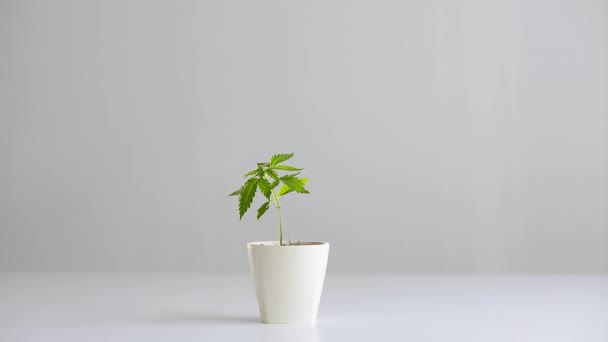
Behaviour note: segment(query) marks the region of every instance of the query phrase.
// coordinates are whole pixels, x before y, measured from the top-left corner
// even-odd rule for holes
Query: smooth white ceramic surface
[[[79,342],[164,341],[278,341],[282,342],[335,341],[464,341],[603,342],[608,341],[608,276],[502,276],[498,277],[396,276],[327,276],[317,324],[313,325],[272,325],[260,323],[250,275],[142,274],[0,274],[0,342],[43,341]]]
[[[247,246],[252,277],[260,310],[261,321],[268,323],[313,324],[316,319],[326,271],[329,249],[329,243],[313,242],[306,242],[302,245],[282,246],[276,241],[248,242]]]

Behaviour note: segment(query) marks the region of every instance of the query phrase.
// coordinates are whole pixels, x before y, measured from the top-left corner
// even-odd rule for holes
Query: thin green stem
[[[272,191],[272,192],[274,199],[275,203],[276,201],[276,206],[277,208],[279,221],[280,233],[280,246],[282,246],[284,244],[282,243],[283,239],[282,220],[281,215],[280,206],[277,194],[276,193],[273,189]]]

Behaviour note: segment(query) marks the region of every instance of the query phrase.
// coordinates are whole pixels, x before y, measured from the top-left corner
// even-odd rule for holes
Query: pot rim
[[[254,242],[248,242],[246,247],[267,248],[290,247],[306,247],[311,248],[329,246],[329,243],[325,242],[309,241],[297,241],[298,244],[290,245],[283,244],[282,246],[279,245],[279,241],[258,241]]]

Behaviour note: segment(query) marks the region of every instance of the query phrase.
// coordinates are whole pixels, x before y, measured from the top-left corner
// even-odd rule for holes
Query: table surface
[[[608,342],[608,276],[599,275],[499,276],[405,276],[383,275],[327,275],[318,321],[315,325],[272,325],[259,323],[255,298],[250,277],[246,275],[156,274],[105,274],[101,273],[51,274],[1,273],[0,278],[0,341],[198,341],[374,341],[551,341]]]

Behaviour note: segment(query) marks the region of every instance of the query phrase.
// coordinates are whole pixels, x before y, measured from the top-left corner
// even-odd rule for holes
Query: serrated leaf
[[[278,193],[279,197],[294,191],[294,190],[287,185],[285,184],[283,184]],[[303,185],[306,185],[309,179],[307,178],[300,178],[301,181]]]
[[[291,171],[299,171],[304,170],[301,168],[297,168],[292,166],[284,165],[276,165],[272,167],[272,168],[276,170]]]
[[[280,189],[278,195],[280,197],[291,192],[293,192],[293,189],[292,189],[288,186],[285,184],[283,184]]]
[[[258,173],[258,169],[257,169],[250,171],[243,176],[246,177],[257,174]]]
[[[260,190],[267,199],[269,199],[273,188],[269,181],[268,180],[264,178],[260,178],[258,181],[258,185],[260,189]]]
[[[270,165],[271,167],[281,163],[287,160],[288,160],[294,156],[294,153],[290,153],[292,154],[276,154],[271,157]]]
[[[282,182],[290,188],[299,193],[309,193],[305,188],[304,186],[305,184],[302,179],[290,175],[288,176],[284,176],[280,178]]]
[[[239,196],[239,208],[240,220],[243,216],[247,211],[251,205],[255,196],[256,191],[258,182],[258,178],[250,178],[245,184],[242,189],[242,191]]]
[[[280,182],[278,179],[276,180],[272,183],[271,184],[271,189],[275,189],[279,184]]]
[[[269,169],[267,169],[266,172],[268,175],[276,181],[277,180],[279,180],[279,177],[275,170]]]
[[[268,210],[270,202],[266,202],[260,206],[260,207],[257,212],[257,219],[259,220],[262,215]]]
[[[242,191],[242,187],[232,193],[227,196],[233,196],[240,195],[240,194]]]

